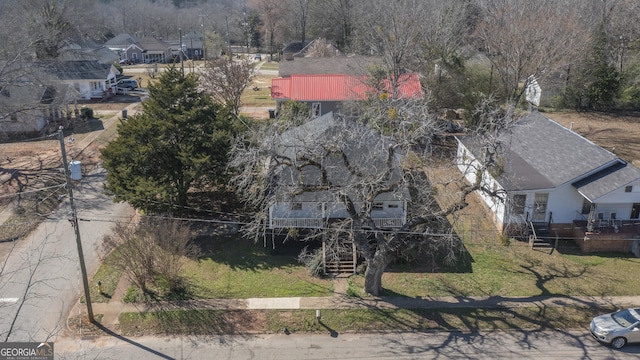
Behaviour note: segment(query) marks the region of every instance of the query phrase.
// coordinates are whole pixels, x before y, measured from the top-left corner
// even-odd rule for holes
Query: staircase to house
[[[323,265],[325,274],[329,275],[352,274],[356,274],[357,260],[357,256],[355,243],[333,245],[335,246],[328,245],[323,240]]]
[[[554,241],[552,241],[552,238],[557,238],[557,235],[552,235],[550,230],[549,223],[543,222],[529,222],[529,242],[531,249],[536,250],[549,251],[553,251],[554,247]]]

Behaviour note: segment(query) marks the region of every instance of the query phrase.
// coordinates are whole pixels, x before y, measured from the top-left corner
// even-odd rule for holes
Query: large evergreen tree
[[[118,127],[119,137],[102,150],[103,166],[108,170],[106,190],[115,196],[115,201],[127,201],[135,207],[146,211],[157,212],[175,211],[175,206],[187,206],[190,189],[224,184],[228,150],[235,127],[233,117],[227,109],[215,103],[198,88],[197,76],[193,74],[184,76],[172,66],[161,75],[158,83],[149,86],[150,99],[143,103],[143,112],[124,121]]]

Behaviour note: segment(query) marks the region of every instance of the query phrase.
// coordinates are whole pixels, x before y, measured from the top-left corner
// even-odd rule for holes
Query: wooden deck
[[[573,238],[580,247],[582,252],[588,253],[593,252],[631,252],[634,241],[640,240],[640,220],[625,220],[613,223],[607,222],[594,224],[593,231],[587,231],[587,221],[574,221],[573,226]]]

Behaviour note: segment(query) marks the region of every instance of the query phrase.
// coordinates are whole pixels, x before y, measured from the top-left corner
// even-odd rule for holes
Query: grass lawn
[[[89,283],[90,293],[92,303],[105,303],[110,300],[114,293],[121,276],[123,275],[123,271],[111,265],[112,262],[110,258],[114,256],[112,252],[104,261]],[[102,294],[99,290],[98,282],[100,282],[102,286]],[[84,295],[80,301],[85,302]]]
[[[555,253],[551,255],[530,249],[524,245],[503,246],[499,245],[489,247],[477,244],[466,245],[472,260],[469,272],[448,272],[424,273],[406,265],[393,266],[383,276],[384,295],[399,295],[411,297],[446,296],[522,296],[549,295],[594,296],[637,295],[640,291],[640,281],[637,270],[640,266],[640,259],[623,254],[602,254],[588,255]],[[353,292],[363,288],[364,280],[362,275],[351,278]]]
[[[187,292],[179,294],[167,294],[164,283],[160,280],[150,287],[161,300],[184,299],[222,298],[287,297],[315,297],[330,296],[334,293],[332,280],[311,277],[306,269],[298,263],[293,255],[270,255],[270,249],[248,240],[229,236],[198,239],[204,254],[199,260],[187,260],[184,276]],[[121,272],[110,265],[107,258],[91,281],[92,298],[96,302],[105,302],[113,293]],[[124,301],[141,301],[140,295],[131,288]],[[97,292],[97,281],[102,281],[105,297]]]
[[[320,279],[311,277],[306,269],[295,260],[294,256],[276,255],[269,255],[269,248],[265,248],[260,244],[256,244],[251,241],[233,237],[212,239],[211,243],[207,244],[207,254],[198,261],[190,261],[187,267],[187,272],[194,296],[201,298],[248,298],[252,297],[329,296],[333,294],[332,282],[328,279]]]
[[[271,333],[282,332],[283,327],[292,332],[340,333],[349,332],[390,331],[456,330],[461,331],[525,329],[532,330],[567,329],[587,328],[592,317],[610,309],[601,309],[597,310],[584,307],[522,307],[511,309],[373,309],[323,310],[320,324],[315,321],[315,310],[292,310],[202,311],[196,310],[138,313],[123,313],[120,317],[120,329],[123,336],[186,334],[228,334],[254,332]]]
[[[253,107],[275,107],[276,101],[271,99],[271,79],[275,78],[275,75],[258,75],[253,80],[252,84],[245,89],[241,97],[241,102],[242,106]]]
[[[279,70],[279,63],[277,62],[265,62],[261,67],[262,70]]]

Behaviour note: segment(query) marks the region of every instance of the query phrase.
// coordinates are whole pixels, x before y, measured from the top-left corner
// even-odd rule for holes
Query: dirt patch
[[[3,230],[0,234],[0,258],[7,254],[13,245],[13,240],[23,236],[36,227],[39,221],[47,216],[66,195],[66,190],[62,186],[65,182],[62,163],[60,143],[55,133],[52,136],[35,141],[26,141],[0,144],[0,225],[3,225]],[[87,136],[105,128],[101,126],[96,128],[87,127],[65,134],[65,146],[68,158],[81,161],[83,173],[87,173],[100,164],[100,149],[106,142],[95,142],[83,141]],[[95,115],[110,117],[113,111],[107,108],[111,107],[119,109],[126,107],[129,103],[90,104],[91,107],[100,107],[100,111],[95,109]],[[102,124],[102,120],[95,119]]]
[[[615,153],[621,158],[632,163],[637,166],[640,166],[640,113],[589,113],[567,112],[555,112],[544,114],[567,128],[571,128],[577,133],[581,135],[600,146]]]

